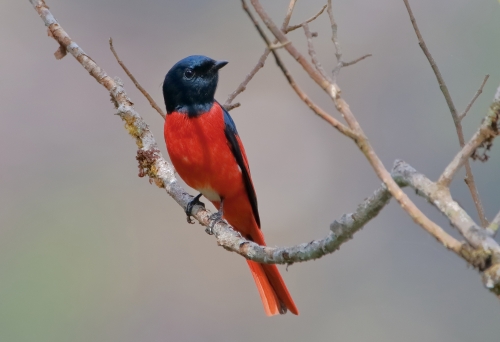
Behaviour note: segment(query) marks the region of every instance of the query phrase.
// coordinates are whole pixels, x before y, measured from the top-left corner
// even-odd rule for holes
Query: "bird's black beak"
[[[223,67],[227,64],[228,64],[228,61],[223,60],[221,61],[216,61],[216,62],[212,68],[212,70],[217,71]]]

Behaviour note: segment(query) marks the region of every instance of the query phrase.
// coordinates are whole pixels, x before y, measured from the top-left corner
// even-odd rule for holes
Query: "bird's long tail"
[[[265,264],[260,264],[253,261],[247,260],[249,266],[253,277],[257,286],[266,314],[269,316],[280,314],[285,314],[288,310],[293,314],[298,315],[298,310],[294,303],[292,298],[276,266],[277,265]]]

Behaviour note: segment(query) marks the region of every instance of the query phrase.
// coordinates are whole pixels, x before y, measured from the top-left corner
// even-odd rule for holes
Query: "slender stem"
[[[318,13],[313,16],[302,23],[297,25],[287,26],[285,27],[284,31],[287,33],[297,29],[301,27],[303,27],[304,24],[307,24],[317,19],[324,11],[327,7],[327,5],[324,5]],[[283,30],[283,27],[282,28]]]
[[[482,83],[472,99],[466,107],[466,108],[463,113],[459,116],[459,119],[462,121],[469,111],[477,99],[481,94],[486,83],[489,78],[489,75],[486,75],[484,78]]]
[[[110,48],[114,56],[119,64],[132,81],[137,88],[146,98],[149,102],[152,107],[158,112],[163,119],[165,119],[166,115],[165,114],[149,94],[139,83],[123,62],[119,57],[113,45],[113,41],[110,37],[109,42]]]
[[[307,39],[308,47],[308,52],[311,58],[312,63],[315,65],[317,71],[318,70],[326,79],[330,78],[327,76],[325,71],[318,59],[317,56],[313,43],[313,36],[311,32],[307,23],[303,23],[302,25]]]

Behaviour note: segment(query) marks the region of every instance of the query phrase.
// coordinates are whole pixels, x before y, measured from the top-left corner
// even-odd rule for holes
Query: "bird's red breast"
[[[246,237],[254,237],[253,228],[256,224],[245,186],[242,180],[242,171],[237,163],[224,132],[225,128],[223,108],[215,101],[214,104],[208,112],[195,117],[190,117],[183,113],[173,112],[167,115],[164,128],[164,132],[168,153],[175,168],[182,179],[191,187],[199,191],[219,209],[220,198],[224,198],[224,218]],[[248,164],[245,152],[238,136],[238,142],[247,170]],[[256,236],[254,240],[261,240]]]

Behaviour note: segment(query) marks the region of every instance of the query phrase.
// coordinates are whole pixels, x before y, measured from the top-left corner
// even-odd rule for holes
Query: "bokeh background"
[[[28,1],[3,1],[0,25],[0,341],[279,341],[492,341],[500,339],[500,302],[482,287],[479,275],[422,230],[393,202],[338,252],[319,260],[280,268],[302,315],[267,318],[264,314],[255,286],[243,259],[220,248],[200,225],[187,225],[183,211],[162,191],[137,176],[136,145],[123,128],[106,93],[70,55],[59,62],[52,56],[57,47]],[[243,106],[231,112],[246,147],[259,200],[263,228],[269,245],[290,245],[325,236],[331,221],[350,211],[381,184],[353,144],[318,118],[297,98],[271,59],[238,99]],[[334,0],[340,39],[346,61],[370,52],[374,56],[341,72],[340,83],[343,93],[387,168],[398,158],[404,159],[434,180],[459,149],[454,126],[434,76],[418,44],[402,1]],[[137,108],[150,125],[163,152],[162,120],[118,67],[107,45],[112,36],[118,53],[146,89],[162,105],[161,86],[165,73],[177,60],[194,53],[231,61],[221,72],[217,97],[221,102],[240,83],[264,50],[263,43],[237,1],[199,1],[49,0],[48,5],[65,30],[109,75],[121,77]],[[469,138],[481,121],[500,81],[500,5],[497,1],[423,0],[411,2],[426,41],[441,69],[459,110],[465,107],[487,73],[492,74],[483,94],[463,123]],[[472,163],[477,183],[489,219],[500,209],[500,149],[496,141],[489,163]],[[320,33],[314,43],[327,70],[334,65],[329,23],[325,14],[310,27]],[[280,52],[299,82],[318,103],[338,116],[330,102],[284,52]],[[299,1],[291,23],[299,23],[316,13],[325,2],[319,0]],[[461,173],[452,185],[453,196],[477,218]],[[277,23],[282,21],[288,0],[262,1]],[[421,198],[411,197],[434,220],[456,236],[446,220]],[[289,35],[306,55],[304,34],[299,30]]]

